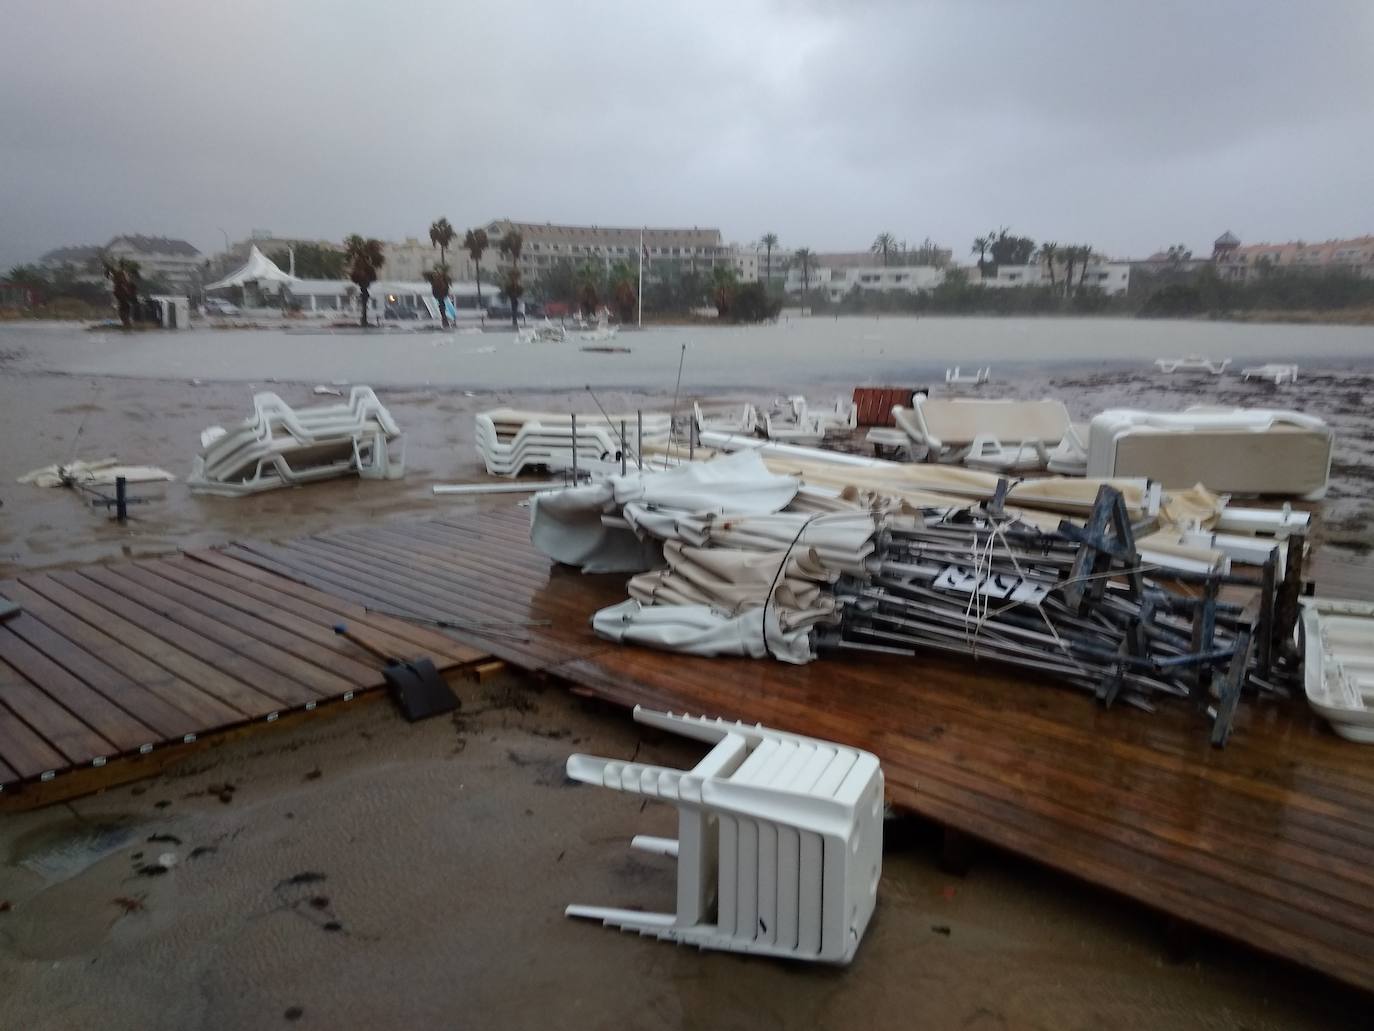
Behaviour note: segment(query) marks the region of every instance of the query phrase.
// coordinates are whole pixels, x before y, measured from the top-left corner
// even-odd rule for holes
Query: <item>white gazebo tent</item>
[[[253,284],[261,297],[264,284],[275,284],[275,288],[267,292],[279,293],[282,287],[301,282],[298,278],[282,270],[259,250],[257,246],[253,244],[246,262],[241,268],[220,280],[208,285],[204,288],[206,292],[237,287],[247,289],[249,283]]]

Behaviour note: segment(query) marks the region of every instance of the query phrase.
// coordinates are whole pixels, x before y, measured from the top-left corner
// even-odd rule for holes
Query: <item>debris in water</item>
[[[326,909],[330,904],[330,900],[327,896],[321,895],[317,895],[312,897],[309,901],[310,906],[318,910]]]
[[[286,1009],[283,1015],[285,1020],[289,1022],[294,1022],[298,1021],[302,1018],[304,1011],[302,1007],[298,1006],[291,1006]]]
[[[112,903],[120,907],[126,914],[131,913],[144,911],[146,908],[144,904],[145,895],[138,895],[136,896],[119,896],[112,900]]]
[[[313,871],[306,871],[296,874],[278,883],[277,888],[323,882],[327,879],[327,875],[321,872]]]
[[[188,858],[194,860],[213,853],[217,852],[216,846],[197,846],[190,851]]]
[[[183,844],[181,839],[174,835],[163,833],[156,833],[149,836],[146,840],[150,843],[163,843],[177,845]]]
[[[931,925],[931,931],[935,933],[948,937],[952,933],[951,928],[947,925],[940,925]]]

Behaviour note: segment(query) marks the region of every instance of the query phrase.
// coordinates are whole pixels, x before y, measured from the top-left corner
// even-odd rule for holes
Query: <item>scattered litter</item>
[[[882,861],[883,776],[876,756],[858,749],[753,725],[653,711],[635,706],[636,722],[714,745],[692,771],[576,754],[566,760],[568,778],[678,805],[678,839],[635,835],[630,848],[677,859],[678,912],[664,913],[581,905],[568,906],[564,913],[685,945],[847,965],[853,958],[875,908]],[[703,905],[712,884],[717,885],[715,909]]]
[[[337,388],[324,385],[316,385],[313,389],[313,394],[320,395],[342,397],[342,391]]]
[[[178,864],[178,856],[172,852],[165,852],[160,854],[157,860],[157,864],[169,870]]]
[[[165,470],[150,466],[121,466],[116,458],[98,460],[77,460],[67,463],[36,469],[20,477],[17,482],[43,487],[113,486],[118,478],[123,478],[128,483],[157,482],[175,481],[175,476]]]
[[[386,663],[382,672],[393,699],[408,722],[414,722],[452,711],[460,707],[460,701],[438,672],[432,660],[425,658],[400,660],[341,622],[333,627],[335,633]]]
[[[277,885],[278,890],[285,887],[323,882],[327,879],[327,875],[321,872],[313,871],[304,871],[281,881]]]

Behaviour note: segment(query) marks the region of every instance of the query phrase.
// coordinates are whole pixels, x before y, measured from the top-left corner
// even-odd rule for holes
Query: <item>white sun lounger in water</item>
[[[1374,744],[1374,603],[1319,598],[1303,599],[1302,625],[1305,654],[1304,680],[1307,697],[1312,708],[1330,722],[1334,731],[1345,739]]]
[[[377,479],[398,478],[404,474],[404,438],[391,416],[368,386],[354,386],[345,403],[295,410],[274,393],[266,392],[254,395],[254,415],[229,430],[213,426],[202,434],[202,447],[187,482],[192,492],[236,496],[345,475]],[[399,446],[399,455],[391,455],[392,446]]]
[[[978,468],[1008,472],[1044,469],[1050,460],[1050,449],[1060,446],[1073,432],[1068,413],[1062,402],[1052,400],[1032,401],[932,398],[916,396],[910,409],[897,407],[892,410],[897,426],[906,432],[915,446],[926,448],[926,461],[964,464]],[[1066,451],[1062,457],[1067,464],[1071,454]]]
[[[1153,412],[1117,409],[1094,416],[1089,433],[1088,477],[1146,477],[1168,488],[1186,488],[1200,483],[1217,493],[1278,496],[1317,500],[1326,495],[1333,447],[1333,433],[1322,419],[1293,411],[1195,406],[1182,412]]]
[[[1274,387],[1297,382],[1299,368],[1297,364],[1268,363],[1264,365],[1242,368],[1242,376],[1245,381],[1257,380],[1271,383]]]
[[[956,366],[951,369],[947,369],[945,375],[945,383],[952,385],[958,384],[973,385],[979,385],[987,383],[990,377],[990,366],[975,370],[969,374],[962,374],[960,366]]]
[[[841,964],[852,961],[874,910],[882,862],[883,777],[877,758],[863,750],[752,725],[635,709],[636,721],[711,744],[711,751],[689,771],[575,754],[566,761],[568,778],[666,802],[678,809],[677,838],[634,836],[631,848],[677,859],[676,911],[665,913],[581,905],[567,906],[567,916],[598,920],[608,926],[697,947]]]
[[[1167,374],[1182,373],[1221,375],[1231,363],[1231,359],[1227,358],[1220,361],[1213,361],[1205,357],[1191,354],[1183,358],[1167,359],[1156,359],[1155,364],[1160,371]]]

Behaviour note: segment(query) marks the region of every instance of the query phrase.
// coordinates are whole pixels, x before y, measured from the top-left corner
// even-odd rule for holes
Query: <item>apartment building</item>
[[[663,266],[674,265],[682,271],[708,272],[717,265],[736,267],[736,250],[724,243],[720,230],[713,228],[616,227],[519,222],[499,218],[485,225],[492,246],[483,259],[484,269],[508,264],[499,251],[498,241],[513,227],[523,236],[522,269],[534,273],[562,261],[571,261],[576,264],[591,261],[608,265],[623,261],[638,266],[642,233],[646,276]]]
[[[1291,271],[1331,271],[1344,270],[1366,278],[1374,278],[1374,235],[1312,243],[1297,241],[1243,245],[1229,230],[1214,243],[1213,259],[1220,275],[1225,279],[1243,281],[1258,277],[1268,269],[1279,269]]]

